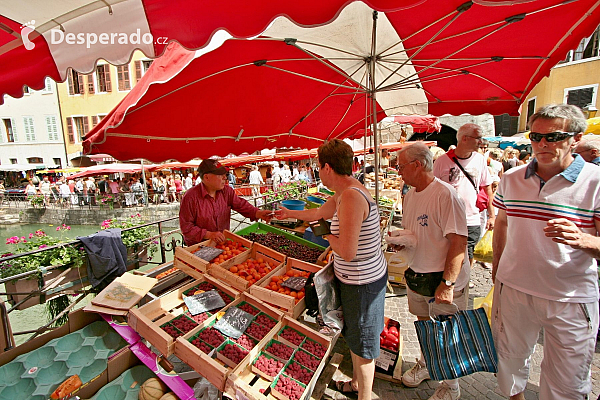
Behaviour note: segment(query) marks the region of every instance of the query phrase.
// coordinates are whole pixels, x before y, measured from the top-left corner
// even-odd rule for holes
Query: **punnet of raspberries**
[[[255,322],[268,328],[271,329],[277,324],[277,321],[269,317],[266,314],[262,313],[256,317]]]
[[[244,357],[248,354],[248,351],[238,346],[230,344],[226,344],[223,349],[219,352],[234,363],[237,364],[242,361]]]
[[[315,371],[319,364],[321,360],[317,358],[303,350],[298,350],[294,355],[294,360],[309,369]]]
[[[242,334],[236,341],[237,344],[243,347],[247,350],[251,350],[255,346],[257,342],[255,340],[248,336],[244,334]]]
[[[192,316],[190,312],[188,311],[184,314],[188,317],[192,319],[198,323],[199,324],[200,324],[210,317],[212,315],[208,312],[205,312]]]
[[[308,339],[307,339],[303,345],[302,344],[301,348],[318,357],[318,358],[322,358],[325,354],[326,352],[326,348],[320,344],[312,340]]]
[[[255,315],[256,315],[261,311],[247,303],[245,303],[242,305],[237,307],[244,311],[254,316]]]
[[[264,350],[268,352],[268,353],[274,356],[283,360],[289,360],[293,353],[294,349],[282,343],[274,342]]]
[[[217,330],[211,327],[206,329],[205,329],[200,333],[199,338],[214,347],[217,347],[226,340],[221,333]]]
[[[295,379],[305,384],[309,383],[314,373],[311,371],[301,366],[298,363],[294,362],[287,366],[285,370],[285,374],[290,376]]]
[[[280,334],[280,336],[296,346],[299,346],[302,342],[303,341],[305,336],[301,334],[292,328],[286,327]]]
[[[173,338],[175,338],[179,337],[183,335],[183,333],[176,329],[176,328],[169,324],[167,324],[160,327]]]
[[[171,320],[171,324],[185,334],[193,329],[197,326],[198,326],[197,322],[194,321],[188,318],[184,315],[180,316],[175,319]]]
[[[209,354],[213,349],[211,346],[197,338],[193,340],[192,341],[191,343],[196,347],[202,351],[207,354]]]
[[[250,324],[250,326],[246,329],[245,333],[249,335],[258,340],[260,340],[265,336],[267,335],[270,330],[270,329],[264,326],[256,324],[254,322]]]
[[[299,400],[304,392],[304,388],[294,380],[284,376],[280,376],[280,377],[276,384],[274,389],[287,397],[291,400]]]
[[[254,365],[255,367],[267,375],[272,377],[276,376],[284,365],[282,362],[276,359],[267,357],[261,354],[255,362]]]

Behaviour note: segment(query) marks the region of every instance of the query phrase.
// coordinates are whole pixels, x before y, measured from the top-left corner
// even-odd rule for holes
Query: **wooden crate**
[[[272,389],[268,391],[266,395],[259,391],[261,388],[266,390],[273,384],[262,377],[256,375],[252,370],[252,365],[255,359],[263,348],[273,337],[269,337],[269,341],[262,341],[252,350],[256,350],[261,344],[262,346],[254,357],[245,359],[228,375],[225,387],[225,392],[234,398],[244,398],[243,395],[250,400],[272,400],[276,398],[273,394]],[[331,339],[319,333],[291,318],[284,316],[283,321],[275,328],[279,328],[277,332],[287,326],[291,327],[304,335],[309,339],[314,341],[322,345],[326,348],[326,352],[305,390],[302,399],[307,399],[309,398],[320,375],[324,368],[332,348]],[[242,396],[237,397],[238,393]]]
[[[225,284],[209,276],[205,276],[202,278],[194,281],[157,299],[154,300],[139,308],[134,308],[129,311],[128,318],[128,324],[137,332],[148,341],[162,354],[166,356],[173,354],[175,345],[175,339],[159,327],[185,313],[186,309],[183,297],[184,292],[203,282],[208,282],[232,297],[234,302],[239,296],[239,292]],[[190,337],[199,327],[187,333],[184,337]]]
[[[233,369],[225,365],[221,360],[213,358],[209,356],[190,343],[190,339],[197,333],[204,329],[213,325],[216,321],[216,314],[203,323],[200,327],[195,329],[188,335],[178,338],[175,343],[175,349],[174,354],[184,362],[207,379],[221,391],[224,390],[226,379]],[[240,364],[247,363],[248,357],[255,358],[259,353],[258,349],[262,348],[282,325],[281,320],[283,317],[282,313],[267,305],[247,293],[243,293],[239,298],[222,310],[225,311],[230,307],[237,306],[241,303],[246,302],[257,308],[262,312],[272,317],[278,321],[274,328],[253,348],[247,356]]]
[[[250,294],[267,303],[275,306],[282,310],[285,314],[290,316],[295,319],[303,312],[306,307],[304,297],[296,304],[296,299],[291,296],[276,292],[265,287],[270,283],[270,278],[259,284],[252,285],[249,289]],[[272,276],[283,275],[292,269],[313,272],[319,272],[323,267],[292,258],[287,258],[285,265],[273,272]]]
[[[244,278],[234,274],[228,270],[233,266],[242,263],[250,258],[256,259],[261,258],[265,259],[276,265],[271,271],[254,283],[255,285],[259,285],[266,280],[270,278],[276,270],[280,269],[285,262],[286,256],[258,243],[254,243],[250,250],[239,255],[220,264],[213,264],[209,266],[208,273],[216,278],[241,291],[245,291],[252,285]]]
[[[175,247],[174,266],[189,274],[189,269],[202,273],[207,273],[209,266],[213,263],[202,259],[193,254],[202,246],[215,247],[217,243],[212,240],[207,240],[188,247]],[[224,234],[225,238],[240,243],[248,249],[247,253],[251,247],[252,242],[241,236],[235,234],[225,229]]]

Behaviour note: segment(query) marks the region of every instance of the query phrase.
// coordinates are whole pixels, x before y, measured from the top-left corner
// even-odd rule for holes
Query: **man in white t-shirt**
[[[466,209],[468,232],[468,241],[467,246],[469,260],[472,266],[474,248],[481,236],[480,219],[480,212],[476,205],[477,197],[480,187],[484,187],[489,199],[487,210],[489,216],[486,225],[487,230],[494,229],[495,215],[492,204],[492,177],[487,166],[487,161],[478,151],[480,142],[484,141],[482,128],[475,124],[469,123],[460,127],[457,133],[457,145],[454,151],[450,151],[437,159],[434,165],[433,174],[438,178],[454,187],[465,203]],[[461,166],[456,165],[455,159]],[[465,172],[469,175],[470,179],[466,176]]]
[[[433,296],[423,295],[407,288],[409,311],[420,320],[429,320],[429,300],[435,298],[434,313],[439,314],[452,314],[456,312],[455,304],[461,309],[466,309],[468,298],[464,293],[469,279],[470,265],[466,256],[467,228],[465,205],[452,186],[435,177],[433,173],[433,155],[426,145],[418,142],[399,151],[397,160],[399,172],[406,183],[413,187],[404,197],[402,223],[404,228],[410,230],[417,238],[416,250],[410,269],[419,274],[443,272]],[[422,354],[420,360],[401,377],[405,386],[416,387],[423,381],[430,377]],[[460,396],[458,380],[443,381],[429,400],[457,400]]]
[[[598,303],[598,275],[594,258],[600,258],[600,168],[571,153],[578,143],[587,127],[584,115],[578,107],[564,104],[545,106],[532,115],[529,120],[531,146],[535,157],[531,163],[511,169],[504,174],[494,200],[494,205],[499,209],[493,240],[493,263],[492,278],[495,282],[492,316],[492,326],[498,357],[498,385],[503,394],[517,400],[524,400],[523,392],[528,381],[531,356],[539,339],[539,331],[544,329],[539,398],[556,400],[575,399],[587,399],[591,389],[591,365],[595,350],[599,314]]]
[[[249,183],[252,188],[253,197],[256,197],[260,195],[260,185],[265,183],[264,182],[264,181],[261,174],[256,165],[253,165],[251,171],[249,175]]]

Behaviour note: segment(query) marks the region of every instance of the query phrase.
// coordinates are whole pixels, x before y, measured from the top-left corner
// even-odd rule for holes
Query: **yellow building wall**
[[[535,110],[549,104],[559,104],[565,101],[564,89],[589,85],[600,84],[600,60],[598,57],[556,66],[551,71],[549,76],[542,79],[542,81],[535,86],[523,103],[521,115],[519,121],[519,131],[523,131],[527,130],[526,126],[527,118],[527,109],[529,100],[536,96]],[[600,109],[600,96],[596,96],[596,108]]]
[[[66,145],[67,153],[71,159],[79,155],[82,150],[81,140],[76,138],[76,143],[69,142],[69,132],[67,124],[68,117],[87,117],[89,130],[93,128],[92,116],[103,115],[108,114],[131,90],[118,91],[118,80],[117,67],[109,64],[111,83],[111,92],[101,93],[97,93],[97,78],[95,85],[95,93],[89,93],[87,85],[87,77],[84,76],[84,94],[69,95],[69,80],[57,84],[58,89],[59,101],[63,126],[63,134]],[[136,51],[133,55],[131,62],[129,64],[129,76],[131,89],[136,83],[136,76],[135,61],[142,60],[150,60],[142,52]]]

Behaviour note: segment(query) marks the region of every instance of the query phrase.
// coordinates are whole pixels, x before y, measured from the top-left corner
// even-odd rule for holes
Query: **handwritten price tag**
[[[210,290],[202,293],[184,297],[184,301],[190,312],[193,316],[197,315],[204,312],[225,307],[225,303],[222,298],[219,294],[217,290]]]
[[[225,335],[235,339],[239,338],[249,326],[253,318],[252,315],[236,307],[230,307],[224,315],[215,323],[213,327]]]

